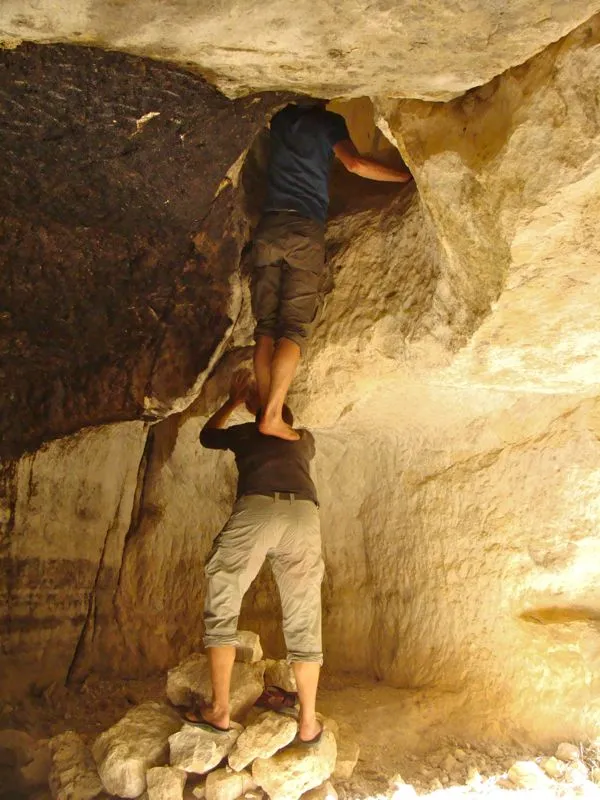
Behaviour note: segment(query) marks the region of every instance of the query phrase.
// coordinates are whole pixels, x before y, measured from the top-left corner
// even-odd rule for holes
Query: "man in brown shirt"
[[[267,557],[279,589],[283,613],[283,626],[288,656],[295,674],[300,704],[298,742],[310,744],[319,740],[323,729],[316,718],[315,703],[322,655],[321,632],[321,584],[324,570],[321,549],[320,526],[316,492],[308,467],[315,453],[314,439],[308,430],[301,429],[297,441],[262,435],[259,430],[258,398],[255,391],[250,391],[248,374],[237,373],[233,380],[228,400],[207,422],[199,437],[204,448],[233,450],[239,473],[237,499],[230,518],[216,539],[206,564],[207,589],[205,603],[205,647],[208,653],[213,691],[212,704],[199,715],[186,714],[188,722],[226,732],[230,725],[229,691],[237,641],[237,623],[243,596]],[[232,412],[244,402],[248,411],[257,415],[255,422],[225,427]],[[284,405],[284,413],[290,425],[294,421],[288,408]]]

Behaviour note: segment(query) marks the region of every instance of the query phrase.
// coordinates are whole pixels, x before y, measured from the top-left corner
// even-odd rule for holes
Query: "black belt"
[[[268,497],[275,499],[279,499],[291,501],[300,500],[308,500],[318,505],[317,501],[312,497],[297,493],[285,491],[278,491],[276,492],[268,492],[252,493],[256,495]]]

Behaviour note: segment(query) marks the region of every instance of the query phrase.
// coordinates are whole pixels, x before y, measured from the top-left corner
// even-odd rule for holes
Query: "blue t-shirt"
[[[333,147],[339,141],[350,138],[344,117],[319,107],[304,107],[288,105],[276,114],[271,121],[270,132],[271,145],[265,211],[286,209],[293,210],[306,217],[325,223],[329,201],[328,181],[333,155]]]

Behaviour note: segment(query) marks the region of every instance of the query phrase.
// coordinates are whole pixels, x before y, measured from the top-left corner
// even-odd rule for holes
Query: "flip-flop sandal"
[[[210,733],[226,734],[231,731],[231,728],[222,728],[211,723],[200,716],[200,719],[196,720],[191,720],[188,716],[188,712],[181,715],[183,720],[186,724],[200,729]]]
[[[322,726],[321,729],[316,736],[309,740],[303,740],[297,735],[292,742],[291,745],[295,747],[309,747],[317,745],[320,742],[323,735],[324,729]]]
[[[297,699],[297,694],[292,692],[288,692],[276,686],[268,686],[257,700],[254,705],[279,712],[283,709],[294,709]]]

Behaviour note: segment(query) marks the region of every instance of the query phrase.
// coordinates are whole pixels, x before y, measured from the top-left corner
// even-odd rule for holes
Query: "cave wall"
[[[148,60],[91,48],[23,46],[0,52],[0,117],[6,166],[0,177],[0,380],[11,389],[0,396],[0,457],[15,457],[49,439],[91,425],[121,420],[158,417],[189,404],[231,328],[237,309],[229,280],[233,277],[246,235],[245,220],[237,208],[237,192],[228,174],[264,123],[266,112],[279,102],[273,94],[231,102],[197,76]]]
[[[504,0],[501,4],[475,0],[463,0],[459,3],[442,0],[406,0],[401,5],[384,0],[364,0],[340,4],[325,0],[244,4],[243,11],[235,1],[181,3],[176,0],[141,0],[124,4],[101,0],[4,0],[0,12],[0,40],[10,45],[20,41],[75,42],[172,61],[200,71],[224,92],[234,96],[258,90],[291,89],[325,97],[375,95],[447,100],[485,82],[528,59],[599,11],[599,0],[545,0],[534,4],[526,0]]]
[[[327,242],[333,286],[290,397],[301,422],[315,429],[325,559],[324,628],[327,665],[334,670],[353,670],[406,687],[432,686],[464,695],[465,715],[481,733],[523,729],[540,740],[597,734],[599,726],[600,604],[598,588],[599,419],[596,224],[600,195],[598,136],[599,22],[596,18],[525,64],[448,104],[374,98],[376,122],[413,170],[416,185],[392,190],[337,175]],[[209,413],[224,397],[230,373],[249,358],[252,330],[246,273],[235,262],[225,295],[236,307],[232,329],[219,340],[224,355],[191,406],[153,425],[148,437],[142,422],[113,425],[48,444],[37,454],[74,476],[88,468],[78,448],[84,436],[104,465],[94,476],[121,464],[115,479],[128,499],[120,501],[116,486],[86,541],[86,572],[76,599],[76,624],[64,628],[60,596],[47,589],[34,596],[24,578],[8,584],[9,609],[29,603],[29,630],[13,622],[9,668],[14,671],[24,642],[32,653],[39,638],[52,653],[50,675],[80,678],[89,673],[141,675],[164,669],[202,643],[203,561],[231,506],[236,475],[230,454],[202,452],[197,435]],[[45,519],[30,486],[30,455],[6,469],[3,546],[16,575],[26,575],[27,558],[46,553]],[[283,652],[273,583],[266,569],[246,599],[242,623],[260,632],[268,654]],[[48,468],[39,479],[55,502],[56,544],[77,540],[79,483],[62,483],[63,472]],[[120,430],[135,439],[135,446],[106,448]],[[239,185],[251,195],[258,176],[245,175]],[[252,217],[252,198],[241,193],[239,204]],[[44,628],[30,611],[58,620]],[[110,536],[106,533],[121,506],[124,515]],[[21,560],[16,542],[31,541]],[[374,127],[364,141],[377,139]]]

